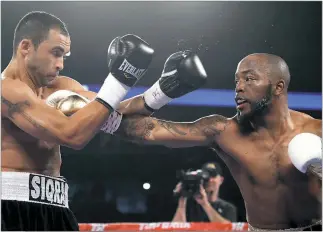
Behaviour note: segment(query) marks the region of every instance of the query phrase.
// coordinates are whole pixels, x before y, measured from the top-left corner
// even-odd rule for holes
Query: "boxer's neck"
[[[287,98],[286,96],[281,96],[280,98],[276,100],[276,99],[271,103],[263,113],[254,116],[252,120],[251,119],[251,123],[254,129],[259,130],[264,129],[270,133],[271,135],[276,136],[284,133],[290,129],[292,129],[293,125],[288,107]]]
[[[21,59],[13,58],[8,65],[4,72],[5,73],[4,75],[9,77],[13,79],[18,79],[20,80],[29,86],[36,95],[38,96],[42,90],[42,88],[38,86],[37,85],[33,78],[26,67],[25,63],[20,60]]]

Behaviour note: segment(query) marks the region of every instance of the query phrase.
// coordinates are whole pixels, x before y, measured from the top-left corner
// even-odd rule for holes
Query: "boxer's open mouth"
[[[248,102],[248,101],[240,97],[239,97],[235,98],[235,100],[237,105],[241,105]]]

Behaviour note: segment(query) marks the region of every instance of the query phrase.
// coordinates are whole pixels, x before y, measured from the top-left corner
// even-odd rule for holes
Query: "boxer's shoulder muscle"
[[[232,118],[228,118],[221,115],[215,114],[201,118],[190,125],[190,129],[189,131],[192,136],[200,134],[206,137],[207,141],[209,141],[207,144],[211,146],[211,147],[218,146],[222,149],[223,147],[228,146],[228,141],[232,141],[231,139],[235,136],[237,129],[237,125],[236,121]]]
[[[85,91],[85,88],[77,81],[76,80],[66,76],[60,76],[54,81],[53,81],[49,87],[55,91],[65,89],[65,90],[69,90],[74,92],[81,91]]]
[[[84,87],[84,86],[74,79],[71,78],[66,76],[59,76],[49,87],[50,91],[49,95],[50,94],[56,91],[61,90],[69,90],[79,94],[91,100],[96,96],[96,93],[89,91],[87,91]]]
[[[296,111],[291,110],[290,112],[291,112],[292,119],[296,127],[301,130],[301,132],[313,133],[321,137],[322,137],[322,120],[318,119],[316,119],[307,114]]]
[[[311,119],[310,119],[305,122],[303,130],[304,130],[304,132],[314,133],[315,134],[319,136],[320,137],[322,137],[322,121],[317,119],[313,119],[315,118]]]
[[[10,118],[14,112],[25,105],[30,104],[26,101],[25,100],[27,95],[34,94],[28,85],[24,83],[17,79],[6,79],[2,81],[1,102],[1,116],[4,117],[8,117]]]
[[[210,115],[202,118],[197,121],[196,126],[208,137],[212,137],[217,136],[222,134],[222,132],[230,130],[234,124],[234,122],[232,119],[224,117],[224,116],[216,114],[212,115]]]
[[[214,137],[214,142],[211,147],[213,147],[217,146],[219,148],[224,152],[225,151],[231,150],[231,147],[235,147],[236,145],[244,143],[246,140],[246,135],[242,134],[240,126],[236,118],[236,116],[229,118],[227,118],[223,116],[218,115],[214,118],[213,119],[213,123],[210,123],[211,128],[216,126],[218,133],[216,133]]]

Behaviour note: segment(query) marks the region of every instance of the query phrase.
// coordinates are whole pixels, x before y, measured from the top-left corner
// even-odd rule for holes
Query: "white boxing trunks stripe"
[[[39,174],[28,173],[22,172],[2,172],[1,175],[2,180],[1,195],[1,200],[10,200],[17,201],[30,202],[50,205],[68,208],[68,186],[67,182],[63,179]]]

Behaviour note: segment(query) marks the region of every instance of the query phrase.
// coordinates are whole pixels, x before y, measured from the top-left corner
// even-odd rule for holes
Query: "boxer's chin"
[[[242,123],[249,120],[252,117],[253,113],[252,109],[250,104],[248,103],[247,105],[246,103],[244,107],[237,108],[237,118],[239,123]]]
[[[237,113],[237,119],[240,124],[242,124],[250,120],[252,115],[252,113],[250,110],[249,112],[241,111],[238,110]]]

